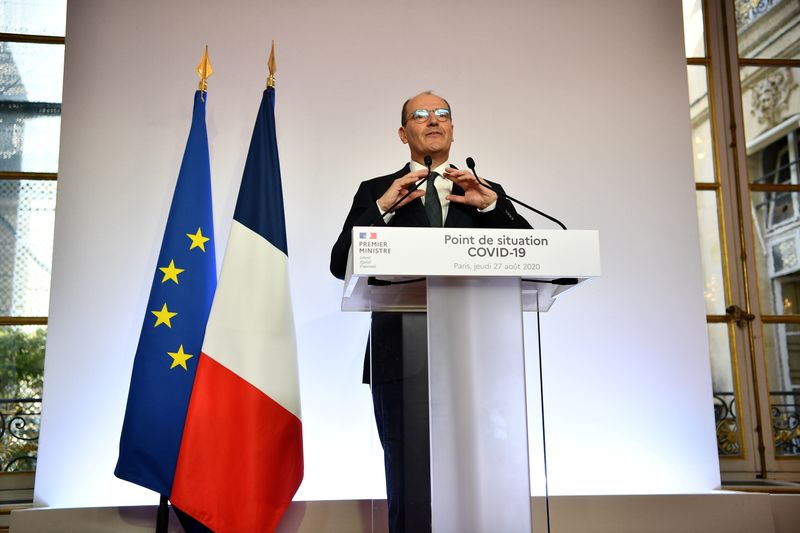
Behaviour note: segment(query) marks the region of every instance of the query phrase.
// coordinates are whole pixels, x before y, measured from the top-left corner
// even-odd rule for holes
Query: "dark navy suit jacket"
[[[369,342],[364,367],[364,382],[384,383],[401,379],[419,373],[427,362],[426,357],[403,357],[402,324],[402,313],[375,312],[372,316],[371,341],[373,367],[370,381]],[[397,172],[365,181],[360,184],[340,234],[331,252],[330,270],[338,279],[344,279],[354,226],[367,226],[375,222],[381,215],[376,202],[396,179],[405,176],[410,170],[408,164]],[[475,228],[531,228],[530,224],[516,212],[498,184],[491,183],[499,192],[496,207],[489,212],[481,213],[474,207],[450,201],[447,217],[444,222],[444,227]],[[389,222],[379,221],[375,226],[428,227],[430,224],[421,199],[416,199],[397,210]],[[453,183],[452,195],[464,195],[464,189]]]

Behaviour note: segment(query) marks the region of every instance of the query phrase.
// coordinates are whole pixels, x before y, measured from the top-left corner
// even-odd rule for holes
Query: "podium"
[[[530,490],[523,323],[522,313],[548,311],[556,300],[600,273],[598,231],[438,228],[354,227],[341,307],[346,311],[427,312],[432,528],[434,533],[455,531],[474,532],[531,532]]]

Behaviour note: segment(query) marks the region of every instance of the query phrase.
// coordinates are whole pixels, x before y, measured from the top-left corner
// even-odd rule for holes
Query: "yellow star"
[[[166,302],[160,311],[151,311],[157,318],[156,322],[154,326],[155,328],[161,324],[166,324],[170,329],[171,327],[170,319],[179,313],[174,312],[170,312],[167,307]]]
[[[167,352],[169,356],[173,359],[170,369],[174,368],[179,365],[185,370],[189,370],[186,365],[186,361],[194,355],[184,353],[183,345],[181,344],[177,352]]]
[[[174,260],[171,260],[169,266],[165,267],[159,267],[159,269],[165,274],[162,280],[162,284],[168,280],[173,280],[177,284],[179,284],[177,275],[185,271],[182,269],[176,268],[174,264]]]
[[[190,248],[190,250],[194,248],[199,247],[204,253],[205,251],[204,243],[211,239],[202,235],[201,229],[199,226],[196,234],[185,234],[190,238],[192,242]]]

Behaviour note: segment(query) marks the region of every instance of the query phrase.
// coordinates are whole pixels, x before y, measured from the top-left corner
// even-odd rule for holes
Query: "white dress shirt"
[[[452,193],[453,182],[444,177],[444,171],[451,166],[447,161],[437,167],[430,169],[438,174],[435,179],[434,184],[437,190],[442,210],[442,221],[446,221],[450,202],[446,197]],[[413,160],[409,163],[410,171],[426,170],[427,167]],[[495,201],[484,209],[479,210],[479,212],[487,212],[493,210],[496,205]],[[423,181],[418,188],[419,190],[426,191],[428,182],[423,177]],[[387,224],[394,216],[394,212],[388,214],[383,218]],[[382,216],[385,213],[378,203],[378,208]],[[425,201],[424,194],[421,198],[424,205]]]

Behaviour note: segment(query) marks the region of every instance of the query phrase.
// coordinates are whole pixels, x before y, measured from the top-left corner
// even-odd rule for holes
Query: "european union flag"
[[[207,93],[198,90],[195,94],[192,123],[168,218],[135,356],[127,405],[120,442],[120,453],[114,475],[164,495],[170,495],[188,406],[207,321],[216,286],[216,272],[209,155],[205,115]]]

